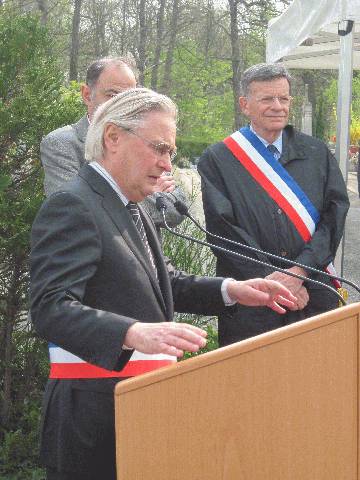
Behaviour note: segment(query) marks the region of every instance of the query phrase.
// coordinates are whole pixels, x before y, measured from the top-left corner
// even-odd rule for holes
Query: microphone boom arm
[[[304,276],[296,274],[284,269],[275,267],[270,264],[261,261],[253,258],[216,245],[214,245],[202,240],[196,239],[182,233],[176,232],[167,225],[165,212],[167,207],[161,202],[158,202],[158,209],[162,212],[165,228],[169,232],[177,236],[208,247],[212,249],[215,249],[225,253],[234,255],[249,261],[255,263],[272,268],[276,271],[278,271],[290,276],[319,285],[326,288],[335,294],[341,302],[343,306],[347,304],[342,297],[335,289],[330,286],[316,280],[310,279]],[[203,232],[208,233],[204,229],[200,227]],[[196,225],[198,223],[195,221]]]

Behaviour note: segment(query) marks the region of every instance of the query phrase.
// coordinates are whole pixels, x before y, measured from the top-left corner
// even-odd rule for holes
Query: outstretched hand
[[[288,289],[277,281],[257,278],[244,281],[230,281],[227,286],[227,290],[229,295],[232,300],[247,306],[266,306],[277,312],[282,314],[286,312],[286,310],[283,306],[294,310],[297,299]]]
[[[184,351],[196,352],[206,345],[206,340],[207,332],[195,326],[189,324],[172,322],[150,323],[136,322],[128,330],[124,341],[124,345],[129,348],[133,348],[140,352],[150,354],[162,353],[179,357],[183,356]]]

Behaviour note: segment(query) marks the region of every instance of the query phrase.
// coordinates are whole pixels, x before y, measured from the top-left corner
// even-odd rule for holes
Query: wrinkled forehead
[[[290,85],[288,81],[285,77],[280,77],[269,80],[255,80],[250,83],[248,91],[250,95],[259,94],[284,95],[289,94],[290,90]]]
[[[136,87],[136,81],[135,76],[131,69],[127,65],[123,64],[118,64],[116,65],[109,65],[104,68],[94,86],[95,89],[115,88],[120,89],[128,88],[132,88]]]

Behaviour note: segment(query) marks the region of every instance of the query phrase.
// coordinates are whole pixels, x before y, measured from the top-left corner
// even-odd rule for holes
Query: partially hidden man
[[[89,125],[97,108],[112,97],[128,89],[136,87],[138,74],[135,63],[130,57],[106,57],[95,60],[87,68],[85,83],[81,85],[81,94],[83,102],[86,106],[88,112],[75,123],[56,129],[44,137],[40,145],[41,159],[44,171],[44,190],[47,197],[61,188],[64,183],[74,177],[85,163],[85,141]],[[167,207],[168,216],[167,221],[170,226],[174,227],[181,223],[183,216],[174,208],[174,203],[179,200],[188,203],[186,196],[181,187],[175,185],[174,177],[169,173],[159,178],[156,192],[162,192],[162,197]],[[145,198],[143,205],[150,214],[159,232],[163,224],[162,214],[156,209],[156,194]]]
[[[49,342],[51,368],[44,399],[42,426],[41,461],[47,467],[47,480],[116,480],[113,388],[117,382],[174,363],[184,350],[193,352],[204,346],[206,333],[197,327],[172,322],[174,311],[209,315],[220,314],[239,302],[249,305],[264,305],[283,313],[283,306],[293,308],[296,299],[285,287],[273,280],[255,279],[240,283],[231,279],[199,277],[177,271],[163,256],[154,224],[147,212],[137,204],[155,191],[160,175],[171,170],[171,160],[175,154],[176,120],[176,107],[169,98],[146,89],[127,89],[98,108],[90,125],[86,142],[86,157],[89,161],[74,179],[67,182],[44,202],[33,224],[31,260],[31,315],[38,333]]]
[[[343,231],[349,203],[345,184],[335,158],[323,142],[298,131],[287,123],[291,103],[290,88],[291,76],[281,64],[258,64],[245,71],[242,78],[242,95],[239,99],[240,106],[250,123],[221,142],[211,146],[203,153],[198,165],[202,181],[202,193],[207,229],[216,234],[320,270],[331,268]],[[217,258],[217,275],[242,280],[255,276],[278,280],[297,296],[297,310],[292,310],[281,316],[262,307],[251,309],[242,305],[219,316],[219,340],[221,345],[226,345],[309,317],[336,308],[338,301],[336,296],[325,288],[316,286],[272,269],[214,251]],[[265,253],[254,254],[237,247],[239,252],[298,274],[331,284],[331,280],[311,274],[302,268],[268,258]],[[229,248],[229,244],[217,241],[221,245]]]

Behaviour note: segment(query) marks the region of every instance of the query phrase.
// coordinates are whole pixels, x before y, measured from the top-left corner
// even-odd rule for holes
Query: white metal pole
[[[335,155],[337,159],[345,181],[347,184],[348,170],[348,158],[350,131],[351,108],[352,90],[353,62],[354,27],[354,21],[348,20],[339,23],[338,31],[340,38],[340,57],[338,83],[337,125],[336,142],[336,148]],[[337,256],[335,260],[335,266],[339,274],[343,275],[344,252],[345,240],[345,234],[339,247]]]

